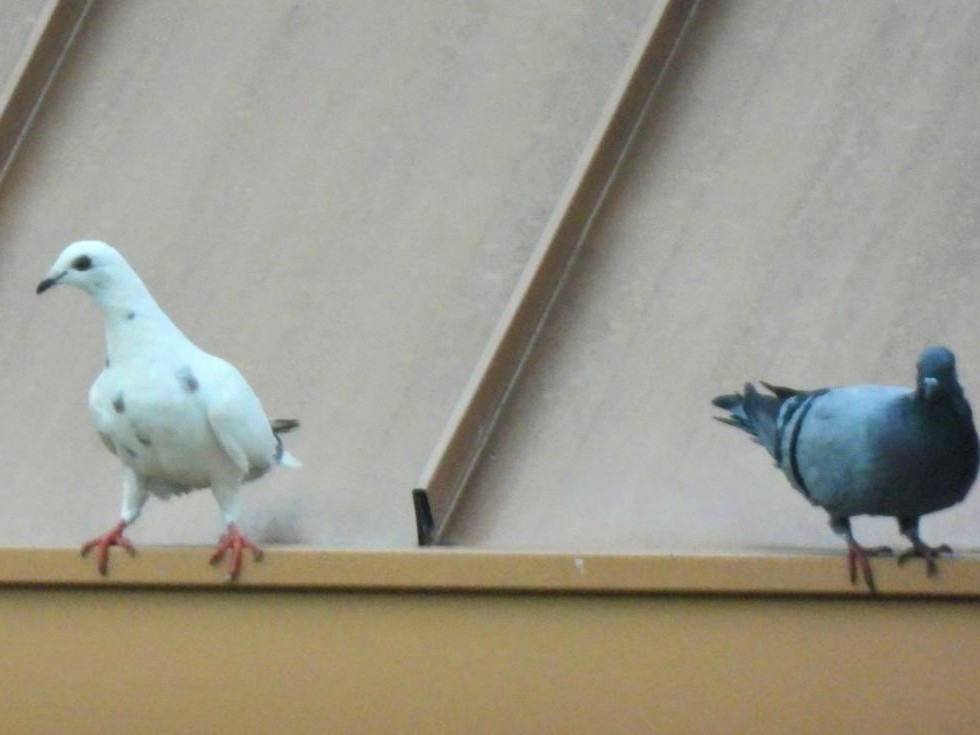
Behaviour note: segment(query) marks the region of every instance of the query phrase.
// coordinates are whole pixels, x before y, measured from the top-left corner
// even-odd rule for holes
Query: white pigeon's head
[[[125,282],[135,274],[121,254],[103,241],[75,241],[63,250],[44,279],[37,285],[37,294],[41,293],[56,285],[63,284],[72,285],[84,291],[97,299],[115,283]]]

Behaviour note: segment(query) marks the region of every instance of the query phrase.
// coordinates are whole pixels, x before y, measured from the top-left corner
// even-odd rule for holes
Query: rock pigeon
[[[82,545],[82,556],[97,548],[99,572],[107,573],[109,547],[117,544],[133,555],[135,547],[122,532],[137,519],[150,493],[162,499],[210,486],[227,528],[210,560],[215,563],[231,550],[228,580],[236,579],[241,569],[243,549],[250,549],[257,561],[262,555],[261,549],[242,534],[236,523],[240,508],[240,485],[263,475],[275,464],[298,467],[302,464],[284,449],[280,435],[299,425],[295,420],[269,420],[253,390],[233,365],[198,348],[180,331],[157,304],[140,278],[118,251],[101,241],[78,241],[66,247],[37,288],[38,295],[59,284],[72,285],[88,293],[102,311],[106,326],[107,362],[88,393],[90,413],[103,443],[122,462],[123,488],[120,521],[108,531]]]
[[[810,502],[828,511],[832,529],[847,540],[850,579],[856,583],[856,566],[873,593],[875,587],[868,556],[892,554],[889,547],[867,548],[857,544],[851,530],[850,517],[860,515],[893,516],[913,546],[899,557],[900,564],[912,556],[923,557],[930,575],[936,574],[936,555],[952,551],[945,545],[930,547],[919,538],[919,518],[962,501],[977,476],[980,447],[969,404],[957,379],[954,354],[946,347],[931,347],[920,353],[915,389],[876,385],[858,385],[806,391],[763,384],[773,395],[763,395],[747,382],[743,393],[718,396],[711,403],[731,413],[719,421],[744,429],[765,447],[789,480]]]

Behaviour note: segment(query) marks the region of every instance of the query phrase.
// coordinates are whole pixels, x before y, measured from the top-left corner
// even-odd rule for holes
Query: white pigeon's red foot
[[[226,552],[231,550],[232,556],[229,568],[228,581],[234,581],[238,577],[242,564],[242,556],[245,549],[251,550],[256,561],[260,560],[263,555],[262,549],[244,536],[234,523],[228,523],[227,533],[222,536],[216,549],[210,559],[210,564],[215,564],[223,558]]]
[[[125,521],[119,521],[112,529],[101,535],[88,541],[82,546],[81,554],[84,558],[93,548],[98,548],[98,570],[104,577],[107,573],[109,549],[112,545],[123,547],[132,557],[136,554],[136,549],[130,540],[123,535],[126,525]]]

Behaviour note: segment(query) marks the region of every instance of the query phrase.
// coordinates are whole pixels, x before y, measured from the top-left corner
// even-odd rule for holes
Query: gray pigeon
[[[106,326],[107,363],[90,390],[89,405],[92,418],[105,445],[123,464],[123,495],[120,521],[108,531],[83,545],[83,555],[97,548],[99,572],[106,574],[109,548],[115,544],[134,554],[134,546],[122,531],[136,520],[149,494],[164,499],[209,486],[221,511],[227,529],[210,561],[215,562],[231,550],[229,580],[239,575],[244,548],[259,558],[262,550],[246,538],[237,527],[240,485],[263,475],[275,465],[301,466],[283,447],[280,435],[299,425],[295,420],[268,420],[258,398],[236,368],[192,344],[159,307],[135,271],[115,249],[101,241],[80,241],[66,247],[37,288],[38,295],[61,283],[74,286],[89,294],[104,314]]]
[[[936,556],[952,551],[945,545],[930,547],[920,539],[918,527],[920,517],[963,501],[977,475],[980,450],[969,404],[958,381],[953,353],[945,347],[929,347],[918,358],[916,389],[875,385],[859,385],[807,391],[762,384],[774,395],[763,395],[747,382],[743,393],[718,396],[711,402],[731,415],[718,420],[745,430],[767,449],[789,480],[811,503],[828,511],[832,530],[846,538],[850,579],[855,583],[858,564],[869,589],[876,591],[868,557],[893,553],[889,547],[867,548],[858,544],[851,531],[850,517],[860,515],[893,516],[913,546],[899,557],[899,564],[914,556],[924,558],[930,576],[936,573]]]

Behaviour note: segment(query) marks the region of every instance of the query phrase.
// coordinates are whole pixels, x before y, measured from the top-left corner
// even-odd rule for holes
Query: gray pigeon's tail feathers
[[[712,404],[730,412],[730,417],[715,417],[719,421],[742,429],[751,435],[776,459],[779,454],[779,428],[778,423],[781,406],[785,401],[803,392],[761,383],[775,394],[772,396],[760,394],[750,383],[745,383],[744,394],[735,393],[719,396],[712,400]]]
[[[754,434],[750,421],[744,409],[744,395],[737,393],[716,396],[711,402],[714,406],[730,412],[731,416],[721,417],[714,417],[723,423],[741,428]],[[751,390],[751,385],[746,382],[745,391]]]

